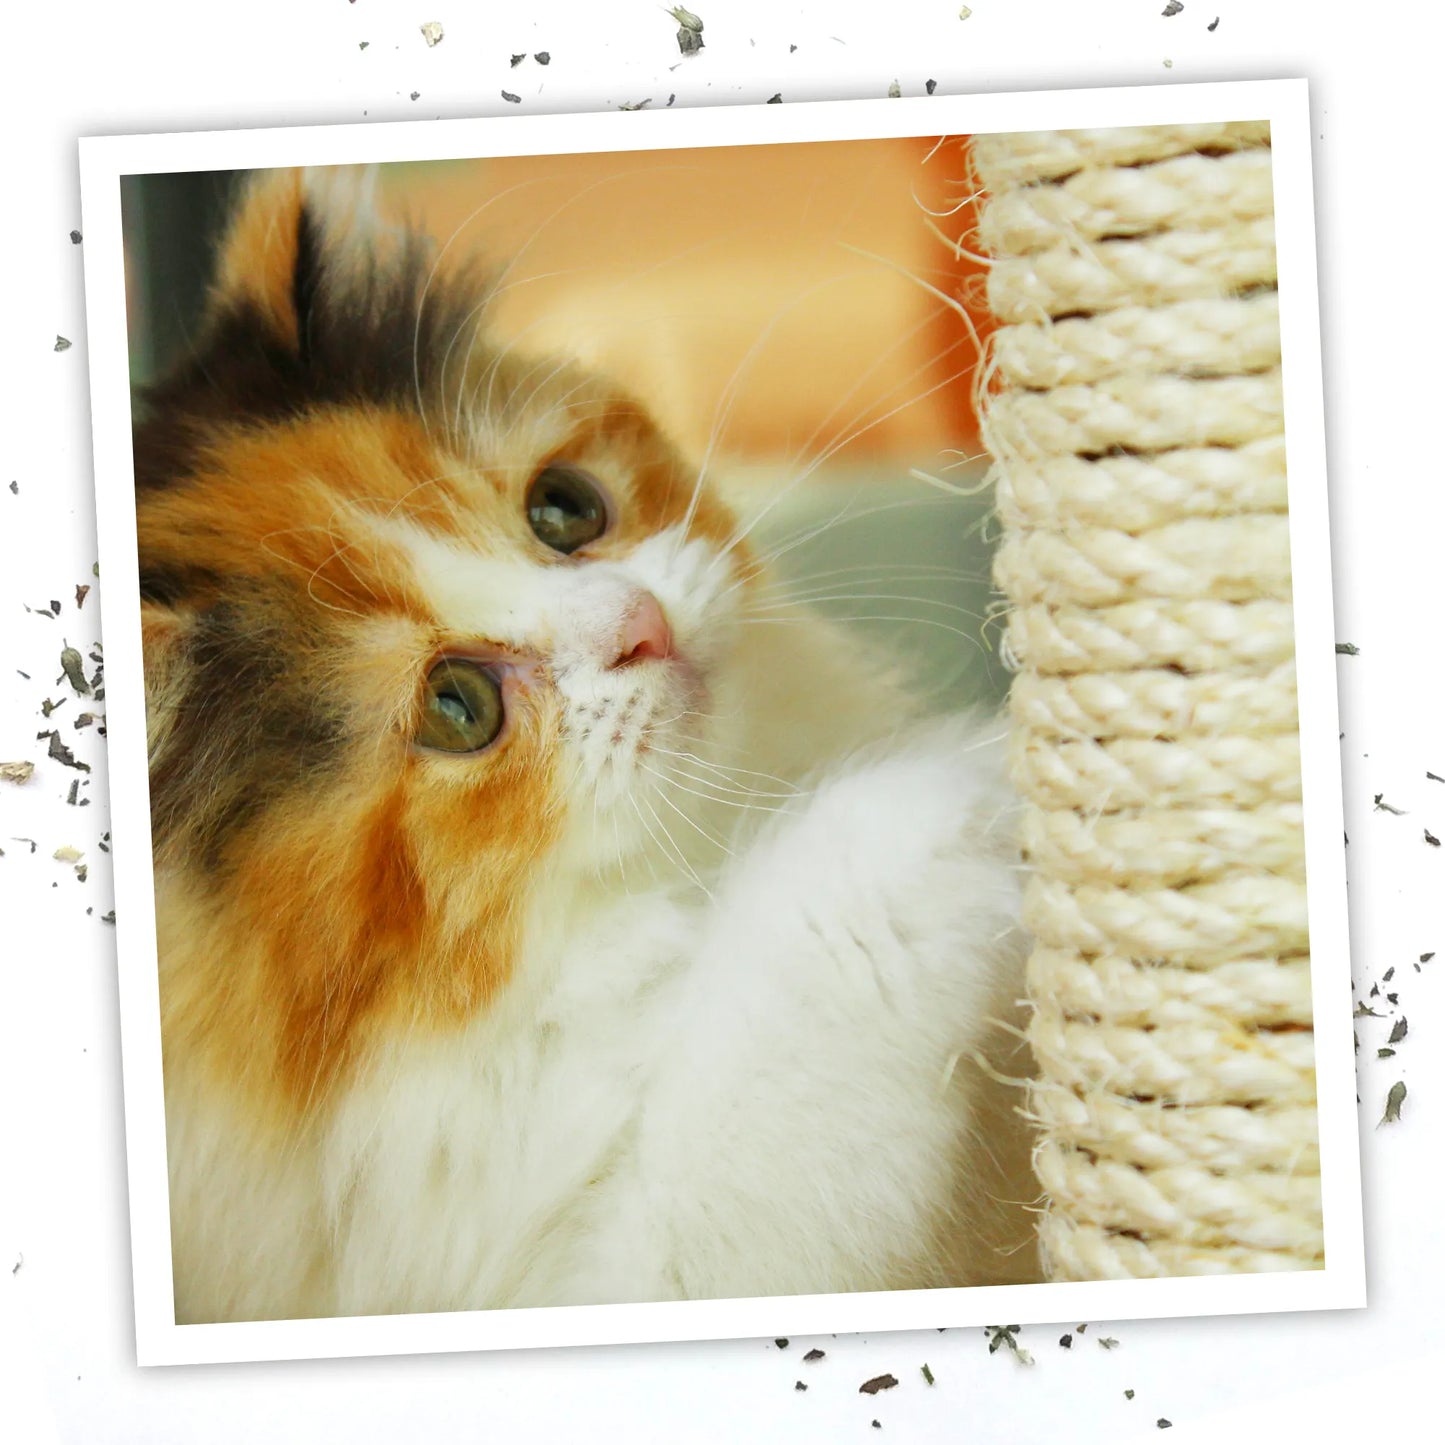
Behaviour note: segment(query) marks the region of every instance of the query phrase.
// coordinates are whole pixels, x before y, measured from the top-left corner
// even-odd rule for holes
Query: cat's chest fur
[[[840,1291],[1008,1278],[1025,1257],[1002,1259],[1000,1200],[1020,1201],[998,1170],[1010,1136],[969,1143],[1004,1117],[969,1058],[1017,995],[1016,886],[998,830],[996,760],[962,724],[946,724],[913,744],[836,775],[721,870],[708,899],[641,884],[618,896],[540,898],[518,977],[490,1011],[456,1032],[401,1031],[379,1047],[336,1103],[286,1143],[248,1131],[244,1115],[178,1073],[169,1088],[175,1241],[179,1319],[286,1317]]]

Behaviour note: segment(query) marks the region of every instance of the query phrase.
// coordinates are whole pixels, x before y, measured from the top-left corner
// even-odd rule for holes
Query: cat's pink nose
[[[650,658],[664,659],[673,655],[673,639],[670,627],[660,604],[650,592],[639,591],[621,626],[616,641],[616,652],[608,667],[614,669]]]

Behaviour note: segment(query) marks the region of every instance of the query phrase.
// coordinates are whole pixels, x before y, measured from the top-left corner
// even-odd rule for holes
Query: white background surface
[[[1055,1344],[1061,1329],[1025,1328],[1033,1368],[987,1352],[980,1330],[820,1340],[826,1360],[802,1365],[810,1340],[632,1348],[137,1371],[133,1364],[112,931],[98,919],[110,905],[102,752],[94,735],[64,734],[96,768],[83,811],[62,801],[74,773],[47,759],[24,790],[0,784],[0,1173],[0,1419],[20,1441],[452,1440],[1124,1440],[1171,1420],[1182,1438],[1274,1439],[1279,1427],[1368,1426],[1394,1440],[1437,1439],[1434,1365],[1445,1362],[1438,1151],[1445,1085],[1441,959],[1416,974],[1411,961],[1445,942],[1445,851],[1424,845],[1422,827],[1445,838],[1445,760],[1438,562],[1445,521],[1438,476],[1437,233],[1438,21],[1429,10],[1202,0],[1165,19],[1163,0],[978,0],[966,22],[954,3],[693,5],[707,23],[705,52],[683,60],[669,18],[648,0],[499,7],[451,0],[252,0],[244,6],[133,3],[11,7],[0,22],[0,86],[5,154],[0,302],[0,757],[37,757],[38,700],[56,675],[61,638],[84,647],[99,638],[95,592],[77,614],[73,593],[95,560],[85,367],[75,138],[91,133],[516,113],[499,92],[519,93],[523,110],[588,110],[676,94],[678,106],[884,95],[895,77],[908,95],[935,78],[940,92],[1303,75],[1313,83],[1338,636],[1361,648],[1339,666],[1355,973],[1365,989],[1391,965],[1411,1032],[1392,1061],[1374,1060],[1389,1024],[1360,1020],[1370,1309],[1333,1315],[1091,1325],[1067,1353]],[[1411,1086],[1402,1123],[1376,1131],[1385,1091],[1398,1076]],[[86,850],[87,883],[50,855],[64,843]],[[884,1370],[901,1386],[870,1400],[856,1386]],[[508,68],[510,53],[544,49],[553,62]],[[437,18],[447,38],[429,50],[417,26]],[[26,614],[57,597],[60,620]],[[1374,810],[1377,792],[1407,815]]]

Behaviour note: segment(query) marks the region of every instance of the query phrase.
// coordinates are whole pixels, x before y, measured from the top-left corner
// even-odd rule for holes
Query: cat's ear
[[[220,249],[210,304],[214,315],[242,313],[260,322],[278,343],[303,357],[327,310],[344,310],[355,292],[367,292],[406,240],[403,231],[382,221],[377,205],[377,170],[376,166],[277,170],[254,173],[248,180]]]

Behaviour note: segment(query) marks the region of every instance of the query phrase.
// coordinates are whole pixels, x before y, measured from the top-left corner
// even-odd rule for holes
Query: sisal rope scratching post
[[[1323,1264],[1269,134],[1264,123],[977,136],[971,162],[985,191],[978,238],[992,258],[988,302],[999,323],[986,370],[983,437],[993,458],[1003,535],[994,574],[1010,605],[1005,650],[1018,670],[1011,692],[1012,773],[1026,804],[1022,843],[1029,870],[1024,920],[1035,941],[1028,972],[1036,1069],[1029,1106],[1042,1132],[1035,1165],[1048,1201],[1039,1230],[1050,1277],[1071,1280],[1315,1268]]]

